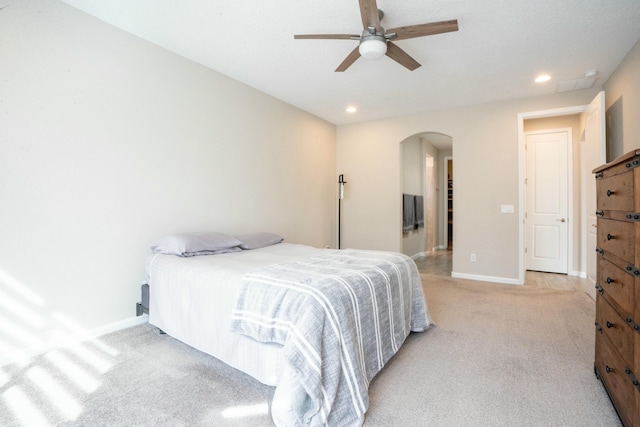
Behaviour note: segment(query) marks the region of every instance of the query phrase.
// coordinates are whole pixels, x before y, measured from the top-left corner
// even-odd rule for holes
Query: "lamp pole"
[[[340,174],[338,179],[339,187],[338,211],[338,244],[337,246],[339,250],[341,247],[341,201],[344,197],[344,184],[346,184],[346,181],[344,179],[344,175]]]

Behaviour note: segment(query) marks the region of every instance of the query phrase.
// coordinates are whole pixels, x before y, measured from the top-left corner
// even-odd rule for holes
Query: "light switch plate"
[[[503,204],[502,206],[501,204],[501,213],[514,213],[514,205],[507,204]]]

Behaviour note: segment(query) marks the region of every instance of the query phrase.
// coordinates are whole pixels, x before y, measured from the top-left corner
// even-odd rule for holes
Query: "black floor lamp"
[[[346,184],[346,181],[344,181],[344,175],[340,173],[338,182],[339,184],[339,188],[338,211],[338,244],[337,246],[339,250],[341,247],[341,201],[344,197],[344,184]]]

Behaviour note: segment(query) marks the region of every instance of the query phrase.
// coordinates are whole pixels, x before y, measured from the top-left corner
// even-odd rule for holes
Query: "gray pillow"
[[[206,255],[231,252],[240,250],[239,246],[242,242],[235,238],[225,234],[216,232],[199,232],[197,233],[181,233],[168,235],[163,237],[151,247],[152,252],[182,256]]]
[[[282,237],[276,234],[267,232],[259,232],[257,233],[248,234],[244,235],[238,236],[235,237],[241,241],[240,248],[247,250],[260,248],[272,245],[279,243],[283,241]]]

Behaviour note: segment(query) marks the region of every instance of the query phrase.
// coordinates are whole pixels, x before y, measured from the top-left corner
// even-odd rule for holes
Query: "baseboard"
[[[508,278],[491,276],[477,275],[468,274],[462,273],[452,272],[450,277],[465,279],[470,280],[487,282],[505,284],[518,285],[522,285],[524,284],[517,279],[512,279]]]
[[[412,259],[424,258],[424,257],[428,256],[428,252],[420,252],[411,256]],[[433,253],[434,252],[442,250],[446,250],[446,247],[440,246],[438,246],[432,249]]]
[[[75,330],[67,337],[65,342],[63,343],[53,341],[42,343],[38,346],[27,349],[22,349],[9,356],[5,355],[0,355],[0,368],[12,364],[24,365],[31,359],[54,350],[72,346],[79,343],[95,339],[107,334],[142,324],[148,322],[149,315],[144,314],[143,315],[129,318],[91,329],[79,331]]]
[[[568,275],[578,277],[583,278],[583,279],[587,277],[586,272],[579,271],[573,270],[568,273]]]
[[[450,277],[479,281],[483,281],[497,283],[519,285],[525,284],[516,279],[512,279],[501,277],[489,276],[477,275],[473,275],[464,273],[460,273],[452,272]],[[574,276],[582,278],[586,278],[586,273],[578,271],[572,271],[567,274],[570,276]]]
[[[133,317],[102,326],[94,329],[90,331],[90,335],[89,339],[93,339],[103,335],[121,330],[148,322],[149,317],[146,313],[142,315]]]

